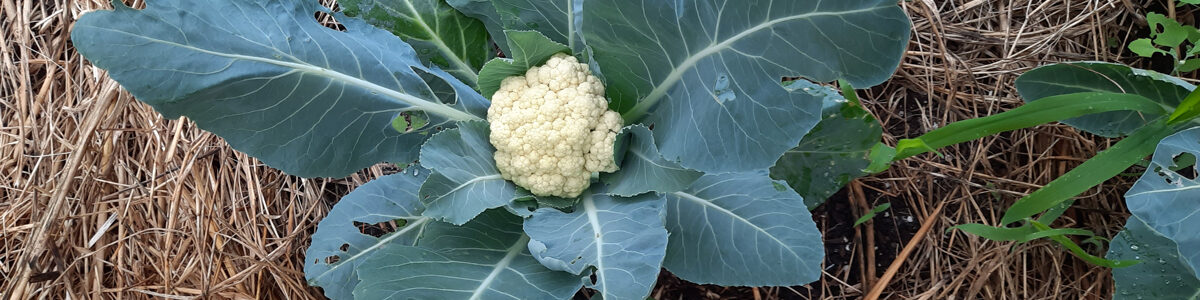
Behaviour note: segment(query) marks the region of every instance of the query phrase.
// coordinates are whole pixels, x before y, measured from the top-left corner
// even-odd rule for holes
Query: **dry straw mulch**
[[[84,12],[108,7],[108,0],[0,0],[0,170],[0,293],[9,299],[50,298],[231,298],[318,299],[320,291],[306,286],[302,270],[303,252],[316,225],[340,195],[385,171],[377,166],[345,179],[304,179],[287,176],[229,148],[220,138],[202,131],[186,120],[167,120],[134,99],[75,52],[68,39],[72,22]],[[945,229],[955,224],[978,222],[994,224],[1008,204],[1112,144],[1056,124],[1002,135],[944,151],[945,157],[923,156],[902,162],[885,173],[861,180],[855,198],[863,206],[898,200],[916,223],[935,222],[884,292],[885,299],[1101,299],[1113,293],[1108,270],[1084,264],[1050,243],[1038,242],[1012,247]],[[1142,4],[1126,0],[901,0],[915,24],[908,56],[892,81],[863,93],[867,104],[885,124],[888,141],[915,136],[949,122],[993,114],[1020,105],[1011,81],[1023,71],[1044,63],[1073,60],[1123,61],[1121,42],[1133,28],[1144,27]],[[879,261],[875,274],[853,278],[846,269],[829,270],[817,291],[802,288],[705,288],[710,297],[796,298],[797,293],[827,298],[859,298],[888,264]],[[1111,237],[1126,218],[1120,196],[1129,180],[1117,180],[1092,192],[1057,225],[1090,228]],[[665,283],[656,294],[665,295],[678,286]],[[945,203],[941,215],[929,216],[934,207]]]

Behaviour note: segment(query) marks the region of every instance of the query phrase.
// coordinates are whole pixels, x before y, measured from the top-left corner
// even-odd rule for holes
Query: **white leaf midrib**
[[[880,9],[880,7],[873,7],[869,8],[835,12],[812,12],[784,17],[767,21],[743,31],[721,42],[711,44],[690,56],[678,65],[660,82],[653,88],[649,94],[636,104],[631,111],[638,112],[647,111],[655,105],[666,93],[672,87],[681,79],[684,73],[696,65],[701,59],[729,48],[734,43],[761,30],[772,27],[779,23],[821,16],[837,16],[868,12]]]
[[[269,64],[293,69],[303,73],[315,75],[342,82],[348,85],[360,87],[369,91],[390,97],[429,113],[442,116],[452,120],[461,121],[482,121],[482,118],[454,108],[448,105],[420,98],[384,87],[369,81],[344,74],[339,72],[309,64],[275,60],[260,57],[219,52],[192,46],[109,28],[87,26],[87,28],[113,32],[147,40],[147,41],[226,58]]]
[[[672,194],[684,199],[701,204],[703,206],[711,208],[731,217],[737,221],[745,224],[758,231],[773,241],[774,241],[799,261],[804,262],[801,256],[797,253],[786,243],[776,237],[775,235],[768,232],[763,228],[725,208],[717,205],[707,200],[691,194],[680,191],[682,192],[673,192]]]
[[[597,276],[597,285],[600,287],[602,295],[609,295],[610,285],[605,282],[607,278],[604,275],[605,271],[604,262],[604,252],[603,248],[605,244],[603,238],[602,230],[599,218],[592,194],[589,194],[581,200],[586,215],[593,231],[595,242],[596,260],[595,264]]]
[[[477,84],[478,76],[475,70],[466,63],[450,48],[436,31],[429,27],[424,18],[417,10],[410,0],[406,0],[405,3],[420,26],[424,30],[428,33],[435,46],[443,55],[446,59],[452,63],[454,68],[462,70],[462,74],[468,77],[469,83],[473,86]],[[395,14],[400,13],[388,8],[386,5],[382,6]]]
[[[423,229],[426,224],[430,219],[429,217],[420,217],[414,221],[410,222],[403,228],[384,237],[379,239],[371,246],[360,251],[354,255],[344,259],[340,259],[338,264],[332,265],[328,270],[313,278],[316,279],[320,279],[332,273],[343,266],[354,265],[350,263],[376,250],[376,249],[388,244],[393,240],[401,236],[403,236],[410,231],[419,229]]]
[[[512,262],[524,249],[530,238],[529,236],[522,234],[521,238],[516,241],[513,245],[508,248],[506,254],[493,268],[487,277],[482,280],[477,288],[473,292],[469,300],[476,300],[480,299],[499,275],[510,266]]]

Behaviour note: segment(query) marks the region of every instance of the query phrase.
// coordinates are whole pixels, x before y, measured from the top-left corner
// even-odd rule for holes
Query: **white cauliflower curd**
[[[620,114],[607,109],[603,84],[589,72],[587,64],[579,63],[575,57],[559,52],[542,65],[529,69],[524,76],[512,76],[503,80],[498,91],[493,95],[487,118],[490,123],[490,142],[497,149],[494,155],[497,166],[503,177],[539,196],[575,197],[588,188],[592,172],[614,172],[618,167],[614,161],[614,140],[622,125]]]

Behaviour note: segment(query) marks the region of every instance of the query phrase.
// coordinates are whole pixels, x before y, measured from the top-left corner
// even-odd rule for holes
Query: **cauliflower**
[[[503,80],[498,91],[493,95],[487,118],[490,123],[490,142],[497,149],[494,155],[496,164],[504,179],[509,180],[539,196],[575,197],[588,188],[592,172],[613,172],[618,168],[614,160],[614,140],[622,125],[622,119],[618,113],[608,110],[602,83],[590,73],[587,65],[578,62],[575,57],[560,53],[550,58],[544,65],[530,68],[524,76],[512,76]]]

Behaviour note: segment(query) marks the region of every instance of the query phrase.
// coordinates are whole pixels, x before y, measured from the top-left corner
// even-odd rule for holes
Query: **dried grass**
[[[233,150],[220,139],[183,120],[165,120],[147,106],[137,102],[71,49],[67,36],[73,20],[86,11],[108,7],[107,0],[0,0],[0,152],[0,290],[7,299],[58,298],[233,298],[316,299],[322,297],[303,280],[302,255],[315,225],[340,195],[384,171],[376,167],[342,180],[304,179],[287,176]],[[885,292],[885,299],[1105,299],[1113,292],[1108,270],[1081,262],[1050,243],[1036,242],[1016,247],[944,230],[955,224],[978,222],[994,224],[1008,204],[1111,144],[1056,124],[1001,135],[943,151],[945,158],[925,156],[904,161],[886,173],[861,180],[863,187],[905,202],[920,223],[939,202],[946,202],[946,210]],[[1109,45],[1109,38],[1123,40],[1143,12],[1129,0],[921,0],[902,3],[915,20],[914,35],[907,58],[893,80],[866,93],[864,99],[885,125],[889,141],[915,136],[949,122],[993,114],[1020,104],[1011,82],[1021,72],[1044,63],[1072,60],[1120,61],[1120,45]],[[1056,225],[1096,229],[1102,236],[1112,236],[1124,221],[1121,195],[1129,180],[1116,180],[1093,192]],[[824,294],[820,297],[849,298],[868,288],[844,271],[833,271],[822,280],[828,285],[845,285],[841,295]],[[749,289],[754,298],[793,298],[797,294],[790,288]]]

